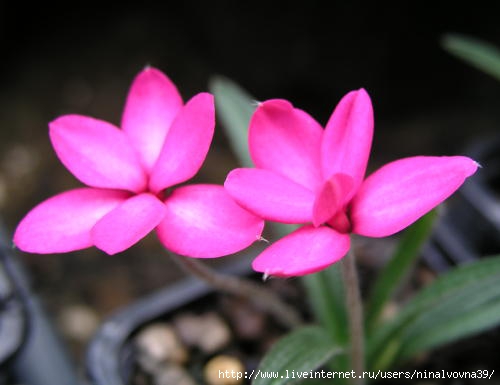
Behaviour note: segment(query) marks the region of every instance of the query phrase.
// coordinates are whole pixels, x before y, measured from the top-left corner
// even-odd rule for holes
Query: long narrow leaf
[[[274,385],[291,384],[305,379],[302,373],[307,373],[307,377],[310,378],[310,373],[320,367],[327,361],[335,355],[340,353],[341,349],[333,343],[328,333],[322,328],[315,326],[308,326],[296,330],[278,341],[265,356],[258,368],[254,373],[253,385]]]
[[[421,248],[430,235],[436,216],[436,212],[432,211],[426,215],[405,231],[404,235],[395,252],[386,265],[384,269],[380,272],[371,292],[372,294],[367,305],[366,316],[366,320],[367,330],[371,330],[376,324],[382,310],[387,301],[396,290],[412,268]]]
[[[496,325],[500,322],[500,288],[498,284],[498,275],[484,280],[459,298],[455,297],[428,312],[407,327],[402,338],[402,345],[397,358],[402,360],[427,349],[438,347],[444,344]]]
[[[438,347],[442,345],[474,334],[492,328],[500,323],[500,297],[496,297],[493,301],[485,303],[471,311],[459,317],[454,318],[445,323],[439,323],[439,325],[430,329],[425,333],[415,336],[406,344],[405,344],[400,352],[400,359],[408,358],[422,351]]]
[[[465,36],[453,34],[448,34],[442,40],[442,45],[447,51],[482,71],[500,80],[500,50],[495,46],[477,39]]]
[[[302,282],[305,287],[308,301],[311,306],[315,319],[327,330],[333,340],[343,347],[346,347],[349,338],[348,333],[348,327],[345,297],[345,290],[339,263],[335,264],[327,269],[320,272],[302,277]],[[336,356],[331,363],[330,367],[338,371],[345,371],[349,370],[347,357],[344,353]],[[345,379],[339,378],[337,381],[339,385],[346,383]]]
[[[335,264],[327,269],[317,273],[305,276],[303,282],[307,292],[315,317],[330,334],[335,341],[343,344],[347,342],[348,338],[348,333],[347,318],[345,304],[344,287],[339,264]]]
[[[401,346],[406,332],[416,325],[419,319],[429,312],[435,312],[439,314],[438,308],[451,306],[447,304],[459,303],[460,299],[468,299],[482,307],[482,300],[473,300],[473,296],[488,298],[486,287],[493,282],[500,280],[500,255],[459,267],[442,276],[420,292],[407,304],[393,321],[379,328],[369,339],[367,357],[371,368],[381,369],[390,365],[395,357],[387,354],[386,349],[390,349],[395,352],[399,351],[395,346]],[[492,301],[496,298],[494,293],[487,299]],[[468,309],[469,313],[475,309]],[[463,301],[461,306],[466,307]]]
[[[219,120],[220,119],[233,151],[243,167],[252,167],[253,163],[250,157],[248,147],[248,127],[251,116],[256,107],[255,99],[238,85],[229,79],[222,77],[214,77],[209,84],[209,89],[215,95],[216,107]]]
[[[500,296],[500,285],[497,284],[498,276],[494,276],[483,279],[474,284],[469,285],[468,290],[459,296],[457,295],[451,296],[437,306],[432,307],[427,311],[420,314],[405,328],[403,336],[403,345],[408,340],[414,339],[435,327],[439,327],[440,324],[445,324],[457,317],[461,317],[468,313],[472,312],[476,309]]]

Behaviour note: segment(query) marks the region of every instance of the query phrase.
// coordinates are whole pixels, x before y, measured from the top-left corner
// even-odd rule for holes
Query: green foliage
[[[315,317],[330,334],[336,342],[343,344],[348,341],[348,328],[346,311],[345,306],[345,291],[342,277],[340,264],[335,264],[326,269],[314,274],[303,277],[303,283],[307,291],[308,297]]]
[[[349,341],[349,329],[347,317],[345,298],[345,291],[340,264],[335,264],[320,272],[302,277],[302,283],[306,289],[307,297],[315,318],[323,327],[329,333],[331,338],[342,347],[346,348]],[[340,354],[334,358],[330,366],[336,370],[345,371],[349,370],[348,361],[346,354]],[[339,384],[345,383],[345,379],[340,378],[336,380]]]
[[[500,277],[500,255],[459,267],[440,277],[417,294],[401,311],[392,321],[378,328],[368,342],[367,358],[371,369],[385,369],[398,362],[430,348],[434,348],[453,341],[487,329],[494,326],[500,322],[500,288],[498,284]]]
[[[393,255],[385,267],[379,274],[375,283],[371,290],[371,295],[367,305],[366,316],[366,324],[368,330],[372,330],[376,325],[380,314],[388,300],[393,294],[412,268],[421,248],[430,235],[436,216],[435,210],[426,215],[406,230]]]
[[[290,378],[291,372],[300,373],[313,371],[320,367],[335,355],[340,353],[341,349],[333,343],[328,333],[323,329],[317,326],[306,326],[294,331],[278,341],[265,356],[256,372],[268,374],[269,373],[278,373],[278,378],[263,378],[263,376],[256,376],[252,383],[254,385],[272,385],[291,384],[295,382],[300,382],[301,378]]]

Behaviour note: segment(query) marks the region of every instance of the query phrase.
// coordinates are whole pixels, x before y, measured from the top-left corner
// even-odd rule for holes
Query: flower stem
[[[298,326],[302,323],[302,319],[295,309],[282,301],[280,297],[266,288],[248,279],[222,274],[210,268],[196,259],[180,256],[173,253],[169,253],[172,259],[185,271],[199,278],[218,290],[247,299],[263,310],[270,314],[283,326],[289,328],[293,328]]]
[[[363,310],[358,277],[355,260],[355,256],[351,250],[342,260],[342,272],[345,286],[350,337],[350,355],[351,367],[356,374],[352,381],[353,385],[363,385],[364,381],[362,374],[364,370],[364,339],[363,316]]]

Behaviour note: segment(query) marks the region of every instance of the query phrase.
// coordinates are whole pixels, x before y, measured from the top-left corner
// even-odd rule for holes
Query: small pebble
[[[188,358],[188,352],[177,336],[173,328],[166,324],[157,323],[148,326],[139,333],[136,338],[136,342],[139,352],[139,360],[141,364],[146,370],[155,371],[158,367],[163,366],[166,362],[170,362],[178,364],[182,364],[186,362]]]
[[[417,270],[417,278],[420,284],[424,286],[425,286],[429,285],[435,281],[436,277],[436,273],[435,273],[429,269],[424,267],[421,267],[421,268]]]
[[[228,326],[223,319],[213,312],[200,315],[186,314],[178,316],[174,321],[175,327],[181,339],[189,346],[197,347],[206,354],[212,354],[228,345],[231,339],[231,333]]]
[[[196,383],[185,369],[177,365],[173,364],[170,364],[165,366],[159,370],[155,373],[154,378],[153,385],[196,385]]]
[[[399,307],[397,303],[393,301],[390,301],[383,307],[381,315],[381,319],[385,321],[388,321],[392,319],[397,315],[399,311]]]
[[[243,383],[244,380],[245,368],[241,361],[237,358],[225,355],[218,355],[208,361],[204,368],[204,378],[209,385],[237,385]]]
[[[266,314],[261,311],[257,311],[254,306],[253,306],[246,301],[242,301],[241,299],[232,297],[224,301],[223,305],[226,310],[227,315],[230,319],[234,329],[235,334],[240,338],[248,340],[258,339],[262,338],[265,330],[266,318]]]
[[[99,318],[95,311],[93,311],[90,307],[83,305],[77,304],[65,307],[62,311],[59,317],[59,322],[62,332],[68,337],[79,342],[86,342],[93,336],[99,325]]]

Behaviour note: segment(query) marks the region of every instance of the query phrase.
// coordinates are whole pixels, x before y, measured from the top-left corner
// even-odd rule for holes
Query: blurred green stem
[[[359,283],[354,254],[352,250],[342,259],[342,271],[346,293],[347,308],[350,337],[350,357],[351,367],[356,374],[352,380],[353,385],[364,385],[363,375],[364,367],[364,335],[363,316],[362,299],[361,299]]]
[[[186,272],[197,277],[216,289],[236,296],[242,297],[273,316],[282,325],[289,328],[294,328],[298,326],[302,323],[302,319],[296,310],[282,301],[280,297],[273,292],[249,279],[219,273],[196,259],[177,255],[173,253],[169,253],[170,257]]]

